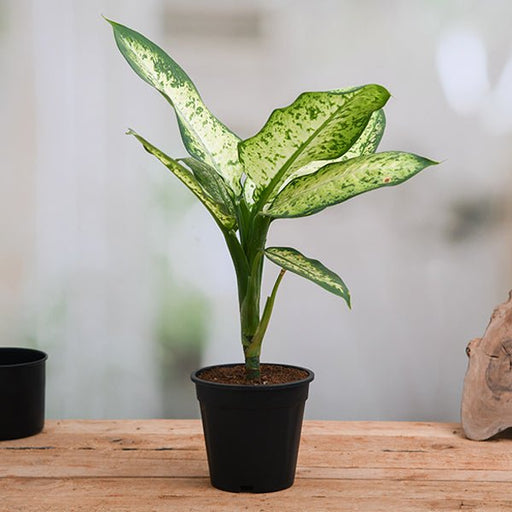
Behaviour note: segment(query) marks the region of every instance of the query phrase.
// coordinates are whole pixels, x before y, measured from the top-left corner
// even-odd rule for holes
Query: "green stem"
[[[246,371],[248,378],[256,379],[260,379],[260,363],[261,345],[269,323],[273,308],[278,288],[286,271],[285,269],[281,269],[272,290],[271,294],[267,299],[260,322],[250,344],[245,351],[246,365]]]
[[[251,212],[246,226],[250,229],[240,231],[240,242],[248,263],[249,273],[244,276],[247,283],[244,293],[239,293],[240,305],[241,339],[245,357],[246,357],[246,368],[251,367],[256,369],[256,372],[247,372],[247,379],[259,378],[259,356],[251,362],[247,362],[246,350],[251,344],[255,334],[260,324],[260,310],[261,290],[264,256],[264,250],[268,231],[270,224],[270,219]]]
[[[245,253],[234,231],[230,231],[222,230],[230,254],[234,265],[237,282],[239,301],[241,303],[247,292],[248,280],[246,277],[250,275],[250,267]]]
[[[261,291],[265,244],[271,221],[270,218],[260,215],[257,209],[250,210],[242,199],[237,205],[238,237],[234,231],[223,230],[225,238],[236,271],[240,314],[241,340],[245,358],[247,380],[258,380],[260,376],[260,356],[262,339],[267,327],[276,291],[282,276],[280,275],[272,293],[266,303],[262,317],[260,319],[260,311]]]
[[[240,303],[240,317],[241,325],[242,345],[245,353],[246,349],[250,344],[259,324],[259,312],[260,298],[261,280],[263,253],[260,253],[252,262],[251,267],[251,271],[247,278],[247,284],[246,291]]]

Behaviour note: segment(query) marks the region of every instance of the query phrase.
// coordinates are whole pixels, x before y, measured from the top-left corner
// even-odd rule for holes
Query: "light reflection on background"
[[[491,133],[504,134],[512,129],[512,53],[503,64],[495,84],[490,84],[487,57],[488,50],[482,37],[475,30],[459,27],[453,27],[440,37],[437,55],[437,65],[440,79],[446,99],[453,110],[457,113],[463,115],[477,114],[481,117],[485,126]]]
[[[459,114],[472,114],[480,109],[489,91],[489,85],[486,50],[480,36],[471,30],[456,28],[443,35],[439,44],[437,59],[439,73],[444,92],[451,108]]]

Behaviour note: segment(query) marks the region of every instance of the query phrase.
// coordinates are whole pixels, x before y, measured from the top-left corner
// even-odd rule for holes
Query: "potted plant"
[[[273,220],[310,215],[372,189],[399,184],[436,162],[410,153],[396,151],[375,153],[385,127],[383,108],[390,95],[384,87],[373,84],[345,89],[303,93],[289,106],[275,110],[259,133],[242,141],[207,109],[195,86],[182,68],[159,47],[139,33],[110,20],[118,48],[136,73],[162,94],[175,111],[183,142],[190,156],[178,159],[171,158],[133,130],[128,131],[194,193],[209,211],[224,237],[233,262],[237,280],[242,348],[245,362],[200,369],[192,374],[200,402],[212,484],[221,489],[232,491],[268,492],[289,487],[293,482],[305,400],[313,374],[310,370],[286,365],[261,365],[260,360],[261,348],[279,286],[286,270],[298,274],[339,296],[350,306],[349,290],[341,278],[318,261],[288,247],[266,247],[267,234]],[[261,311],[260,304],[264,258],[278,265],[281,270]]]

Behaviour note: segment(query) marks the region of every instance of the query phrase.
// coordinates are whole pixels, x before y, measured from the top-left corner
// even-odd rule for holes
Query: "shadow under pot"
[[[193,373],[191,377],[196,386],[197,397],[200,405],[211,482],[214,487],[225,491],[258,493],[278,491],[290,487],[294,481],[305,403],[308,396],[309,383],[313,380],[314,374],[309,369],[280,365],[304,371],[305,378],[284,384],[266,385],[235,385],[218,383],[201,379],[201,373],[213,367],[203,368]]]
[[[44,352],[34,349],[14,347],[0,347],[0,440],[6,440],[27,437],[38,433],[44,428],[45,410],[45,363],[48,356]]]

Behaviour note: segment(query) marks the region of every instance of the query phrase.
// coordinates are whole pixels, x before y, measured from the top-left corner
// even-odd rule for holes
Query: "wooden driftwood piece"
[[[461,413],[462,426],[467,437],[476,440],[484,440],[507,428],[512,427],[512,292],[511,290],[508,301],[498,306],[493,312],[488,326],[482,338],[473,339],[468,345],[466,350],[469,360],[464,382]]]

